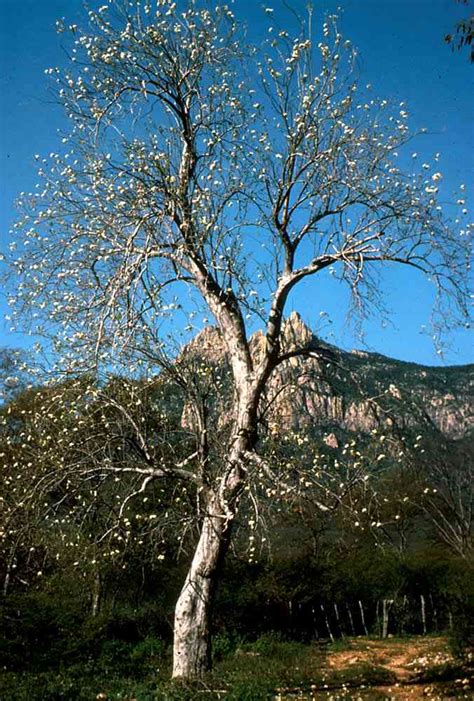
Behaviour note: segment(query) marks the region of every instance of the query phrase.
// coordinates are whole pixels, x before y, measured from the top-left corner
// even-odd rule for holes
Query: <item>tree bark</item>
[[[224,316],[220,307],[216,307],[215,314],[225,338],[231,338],[228,348],[236,387],[235,423],[230,443],[231,447],[225,470],[217,481],[215,490],[210,488],[204,500],[205,511],[200,536],[189,571],[177,602],[174,621],[173,678],[193,679],[202,677],[211,667],[211,614],[219,566],[228,548],[232,521],[236,509],[239,491],[245,479],[243,468],[246,453],[254,448],[257,438],[257,408],[262,387],[249,381],[252,363],[245,335],[240,326],[241,319],[234,320]],[[214,312],[214,302],[211,298],[210,305]]]
[[[176,605],[174,623],[173,678],[182,678],[189,679],[202,677],[211,667],[211,613],[219,565],[228,547],[230,532],[230,523],[228,517],[216,508],[216,501],[214,500],[203,521],[201,533],[190,568]]]
[[[92,617],[96,617],[99,612],[101,600],[102,583],[101,581],[100,572],[96,571],[93,576],[92,588],[91,597],[91,613]]]

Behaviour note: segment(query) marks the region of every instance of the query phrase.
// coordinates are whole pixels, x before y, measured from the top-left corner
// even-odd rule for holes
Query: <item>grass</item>
[[[393,671],[379,664],[380,654],[373,656],[373,648],[377,641],[364,639],[341,641],[322,649],[318,646],[283,640],[273,635],[266,635],[251,643],[234,638],[221,639],[214,671],[202,682],[190,684],[169,681],[171,662],[170,650],[165,648],[159,641],[148,639],[136,646],[113,642],[105,645],[101,655],[94,659],[48,671],[22,673],[5,672],[0,679],[0,698],[5,701],[193,701],[197,699],[227,701],[261,701],[275,698],[278,692],[283,700],[291,692],[311,692],[311,698],[325,698],[324,694],[334,689],[333,698],[338,698],[337,691],[345,694],[351,688],[374,689],[370,699],[385,698],[379,688],[393,684],[397,680]],[[455,662],[426,668],[417,680],[436,683],[462,676],[465,671]],[[386,657],[392,648],[398,655],[401,647],[425,649],[431,642],[426,639],[407,638],[390,641],[379,641]]]
[[[443,664],[431,666],[417,675],[417,681],[424,683],[433,682],[451,681],[454,679],[464,677],[468,671],[472,674],[473,670],[469,670],[466,665],[459,662],[449,662]]]
[[[274,636],[266,635],[252,643],[244,643],[229,650],[221,660],[216,662],[214,670],[203,682],[188,684],[169,681],[171,662],[169,650],[161,652],[159,657],[151,655],[147,660],[132,647],[128,652],[123,645],[107,646],[104,654],[97,660],[40,673],[4,673],[0,681],[0,698],[5,701],[90,701],[103,699],[109,701],[155,701],[159,699],[174,701],[193,701],[197,698],[230,701],[255,701],[273,697],[275,689],[281,687],[304,687],[323,680],[317,671],[325,655],[309,645],[281,640]],[[149,642],[147,647],[153,649]]]
[[[384,667],[375,665],[365,662],[334,672],[326,678],[326,683],[328,687],[337,688],[344,686],[350,687],[369,686],[385,686],[396,682],[396,676]]]

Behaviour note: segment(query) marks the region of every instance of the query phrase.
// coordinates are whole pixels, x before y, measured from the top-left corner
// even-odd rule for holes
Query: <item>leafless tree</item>
[[[473,454],[468,438],[464,445],[460,445],[455,442],[448,443],[445,451],[432,456],[425,466],[422,476],[421,494],[418,504],[422,511],[431,523],[437,536],[454,554],[463,558],[470,558],[473,548],[474,502],[473,483]]]
[[[269,41],[257,48],[245,47],[241,28],[228,7],[201,9],[191,2],[184,9],[169,0],[159,0],[156,5],[116,2],[89,13],[91,28],[83,33],[75,25],[58,27],[72,35],[71,64],[65,74],[49,68],[72,127],[61,152],[39,160],[42,184],[35,193],[21,197],[24,217],[17,227],[13,265],[19,279],[13,315],[30,320],[34,331],[50,339],[51,376],[77,373],[136,375],[170,374],[193,402],[192,440],[187,454],[161,462],[125,405],[113,407],[132,426],[139,462],[120,471],[102,465],[104,475],[127,482],[130,469],[141,483],[130,491],[144,493],[162,478],[196,490],[201,530],[190,567],[175,609],[174,677],[200,677],[209,666],[209,622],[218,566],[226,550],[239,503],[254,481],[272,475],[273,466],[259,448],[259,411],[274,369],[295,358],[318,358],[317,348],[286,346],[282,334],[287,299],[299,283],[329,271],[349,286],[358,313],[382,306],[383,294],[376,273],[382,265],[399,264],[429,276],[438,289],[438,302],[461,319],[465,310],[466,226],[446,222],[437,195],[441,173],[422,168],[417,175],[406,174],[398,164],[398,152],[412,139],[404,106],[391,107],[358,88],[354,70],[355,50],[339,33],[334,16],[323,22],[320,40],[309,22],[294,39],[270,24]],[[207,323],[205,314],[212,315],[226,354],[230,401],[220,425],[218,446],[201,395],[172,363],[171,337],[179,345],[179,328],[187,335]],[[258,353],[251,347],[249,329],[264,329]],[[202,367],[202,379],[223,384],[225,379]],[[98,389],[95,402],[105,399]]]

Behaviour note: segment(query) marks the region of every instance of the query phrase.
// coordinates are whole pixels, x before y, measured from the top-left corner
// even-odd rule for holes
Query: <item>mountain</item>
[[[298,314],[294,312],[284,321],[282,351],[289,352],[301,346],[312,352],[312,357],[293,357],[278,367],[271,378],[265,400],[267,406],[266,419],[272,432],[292,428],[314,429],[325,432],[340,429],[350,432],[367,433],[375,429],[399,430],[428,428],[453,441],[467,436],[474,426],[474,365],[432,367],[396,360],[377,353],[358,350],[348,352],[326,343],[314,335]],[[214,327],[207,327],[188,345],[184,353],[218,366],[225,363],[225,348],[219,331]],[[252,336],[250,343],[256,363],[263,350],[264,334],[259,331]]]

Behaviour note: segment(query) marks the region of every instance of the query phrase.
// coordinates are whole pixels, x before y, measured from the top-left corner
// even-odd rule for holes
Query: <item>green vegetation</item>
[[[468,434],[454,441],[432,427],[416,425],[418,414],[410,407],[410,427],[356,433],[331,423],[264,437],[263,447],[280,463],[285,480],[294,478],[287,466],[316,460],[314,471],[327,469],[316,494],[328,493],[329,505],[344,472],[359,459],[367,473],[350,489],[342,489],[338,508],[325,510],[312,500],[263,495],[258,529],[252,501],[243,496],[239,519],[234,524],[233,547],[222,568],[213,617],[213,673],[198,685],[170,683],[173,610],[196,540],[198,523],[188,518],[196,492],[179,490],[164,478],[127,503],[128,481],[101,483],[100,464],[127,466],[135,461],[136,444],[113,404],[116,398],[150,434],[165,437],[153,447],[160,458],[178,460],[187,439],[181,425],[184,399],[159,380],[151,386],[113,382],[99,390],[112,401],[106,411],[83,400],[83,380],[63,386],[59,405],[55,389],[18,389],[0,409],[0,451],[3,457],[0,570],[4,593],[1,599],[0,698],[6,701],[117,699],[266,699],[277,689],[376,687],[392,684],[396,678],[382,653],[333,669],[327,661],[347,652],[359,656],[362,645],[388,634],[392,645],[404,645],[414,635],[448,635],[451,654],[435,655],[426,669],[415,671],[419,681],[438,684],[466,676],[473,647],[474,596],[468,485],[473,453]],[[421,368],[379,358],[348,355],[343,362],[377,393],[394,381],[403,393]],[[43,486],[51,473],[51,440],[73,431],[77,442],[58,441],[54,454],[58,471],[67,470],[67,487],[60,480],[29,503],[19,496],[31,494],[32,483]],[[420,382],[439,381],[452,392],[467,380],[464,369],[427,370]],[[74,465],[84,466],[82,447],[87,444],[100,472],[93,483],[98,492],[90,499],[91,482],[78,481]],[[354,387],[340,374],[327,381],[349,401]],[[323,438],[332,430],[338,443],[331,447]],[[119,519],[117,502],[128,507]],[[453,524],[450,532],[442,532],[446,522]],[[102,445],[96,435],[111,437]],[[396,458],[401,445],[404,449],[403,460]]]
[[[227,653],[216,665],[215,670],[202,681],[194,683],[170,682],[167,677],[171,664],[171,649],[163,646],[162,641],[150,638],[136,645],[131,644],[104,642],[99,656],[68,666],[60,665],[56,670],[22,673],[6,672],[0,678],[0,693],[3,701],[130,701],[192,701],[197,698],[231,701],[259,701],[272,698],[279,692],[284,699],[286,694],[300,692],[316,694],[316,690],[340,690],[373,688],[376,699],[378,687],[388,687],[397,682],[397,676],[390,668],[390,650],[395,647],[398,655],[401,646],[414,647],[416,654],[425,653],[432,646],[437,655],[446,649],[445,641],[414,638],[379,643],[385,656],[385,665],[378,664],[370,657],[345,666],[337,666],[337,656],[348,652],[363,654],[364,645],[362,638],[323,648],[314,644],[310,645],[282,640],[281,636],[265,634],[252,643],[247,642]],[[467,665],[452,661],[443,664],[425,663],[422,671],[411,676],[413,680],[424,684],[451,682],[470,673]],[[467,688],[465,679],[462,691]]]
[[[105,577],[101,611],[91,617],[86,579],[76,578],[76,589],[64,571],[38,583],[33,590],[11,592],[3,601],[1,613],[5,634],[0,649],[1,678],[0,695],[3,701],[91,701],[95,699],[150,701],[157,699],[192,700],[196,698],[252,700],[271,698],[275,689],[320,689],[385,686],[394,683],[394,672],[387,666],[392,648],[399,652],[420,640],[430,650],[413,656],[428,661],[420,673],[417,666],[408,668],[415,679],[432,684],[465,677],[468,673],[469,632],[472,636],[472,621],[469,617],[469,582],[473,579],[465,564],[427,549],[405,559],[379,552],[376,557],[370,544],[342,554],[337,543],[327,544],[317,557],[308,553],[299,560],[281,550],[277,560],[250,565],[232,557],[223,572],[223,584],[218,591],[213,652],[215,665],[214,672],[198,685],[170,683],[172,594],[178,590],[181,575],[178,566],[165,579],[165,570],[144,572],[145,588],[138,592],[129,573],[114,581]],[[447,642],[429,637],[411,638],[409,632],[422,632],[418,592],[426,592],[428,632],[449,627],[449,614],[452,609],[453,626],[451,647],[458,659],[449,654]],[[405,634],[380,642],[377,599],[396,594],[399,607],[390,610],[389,631]],[[345,602],[349,605],[357,634],[362,632],[358,608],[358,596],[362,600],[371,636],[352,638]],[[319,601],[323,605],[335,642],[329,641]],[[169,590],[154,596],[160,584]],[[331,602],[338,602],[339,622]],[[410,594],[409,604],[403,609],[403,600]]]

